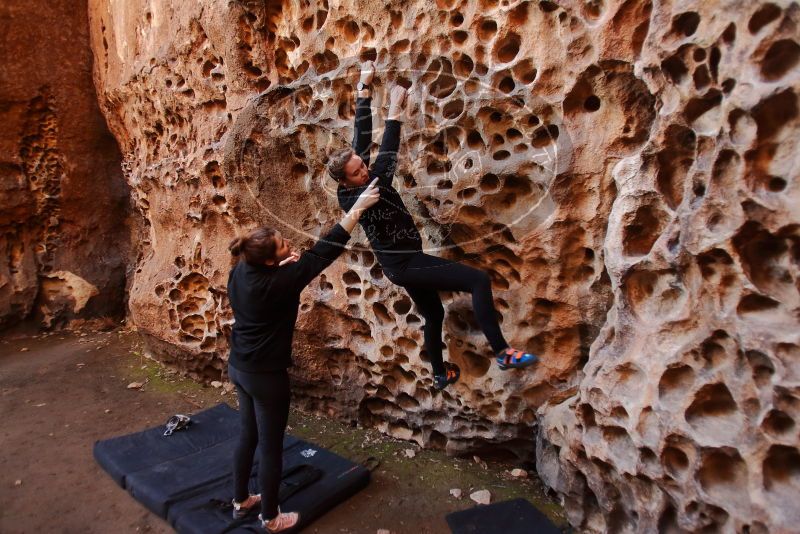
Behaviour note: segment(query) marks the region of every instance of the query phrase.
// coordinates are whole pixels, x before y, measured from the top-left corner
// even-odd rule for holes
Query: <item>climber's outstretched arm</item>
[[[326,268],[344,251],[344,247],[363,212],[376,204],[379,199],[379,191],[377,187],[377,180],[373,180],[356,199],[353,205],[339,222],[328,234],[302,255],[295,253],[278,265],[283,268],[280,272],[282,277],[281,282],[285,288],[293,288],[295,293],[299,293],[317,276]]]
[[[396,168],[400,139],[400,129],[405,112],[407,97],[407,90],[401,86],[394,86],[390,94],[390,104],[382,141],[376,161],[371,170],[371,175],[378,176],[380,185],[390,185]]]
[[[369,167],[370,159],[370,147],[372,139],[371,85],[374,74],[374,63],[368,62],[362,66],[359,84],[362,88],[358,89],[354,123],[354,135],[352,143],[353,150],[364,162],[367,167]]]

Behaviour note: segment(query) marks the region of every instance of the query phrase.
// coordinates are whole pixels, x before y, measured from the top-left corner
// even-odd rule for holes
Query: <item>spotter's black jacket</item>
[[[227,286],[229,300],[233,311],[235,322],[232,330],[229,363],[238,370],[246,372],[268,372],[284,369],[292,365],[291,350],[301,291],[342,253],[350,234],[337,224],[310,249],[301,255],[298,261],[282,266],[252,265],[241,259],[231,270]]]

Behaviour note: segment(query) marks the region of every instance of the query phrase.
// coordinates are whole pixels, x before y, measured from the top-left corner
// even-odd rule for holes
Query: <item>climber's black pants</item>
[[[288,419],[290,400],[290,384],[287,370],[259,373],[243,372],[229,365],[228,369],[231,382],[235,385],[238,396],[241,419],[241,434],[234,458],[233,480],[234,484],[234,497],[238,503],[248,498],[248,484],[257,445],[260,444],[260,453],[258,479],[262,498],[261,508],[263,519],[271,519],[278,515],[278,493],[282,475],[282,459],[284,434]]]
[[[494,305],[490,277],[482,271],[456,262],[417,252],[402,266],[383,269],[386,275],[393,283],[405,288],[425,320],[424,333],[425,348],[428,354],[435,374],[445,374],[441,347],[444,312],[438,290],[471,292],[475,317],[495,354],[509,347],[500,329]]]

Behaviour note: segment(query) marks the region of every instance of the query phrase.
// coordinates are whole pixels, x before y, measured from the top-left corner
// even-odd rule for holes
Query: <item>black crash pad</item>
[[[369,481],[369,471],[363,467],[324,449],[304,441],[299,441],[289,450],[284,450],[284,473],[288,472],[290,468],[299,465],[308,465],[322,470],[322,476],[312,484],[281,502],[281,510],[286,511],[296,511],[300,513],[300,521],[294,532],[307,526],[316,518],[365,487]],[[226,485],[213,487],[206,493],[186,500],[171,509],[168,520],[179,532],[187,534],[218,534],[231,520],[229,511],[213,505],[210,500],[230,501],[232,497],[232,483],[229,477]],[[257,489],[256,473],[255,469],[250,482],[251,488]],[[309,458],[302,455],[304,451],[308,454],[311,450],[315,454]]]
[[[178,431],[171,436],[163,436],[163,426],[128,435],[97,442],[94,448],[95,458],[114,480],[150,510],[166,520],[180,532],[189,534],[218,533],[231,524],[230,507],[219,506],[232,500],[232,462],[239,431],[239,413],[224,403],[190,416],[193,422],[187,429]],[[363,467],[315,445],[287,435],[284,441],[282,495],[287,495],[281,504],[282,511],[299,511],[301,519],[296,531],[309,524],[328,510],[366,486],[369,481],[369,471]],[[250,520],[230,532],[251,532],[257,523],[255,514]],[[250,492],[259,493],[256,460],[250,479]],[[313,482],[298,486],[297,481],[306,478],[313,472]]]
[[[127,488],[126,475],[201,451],[237,436],[239,432],[239,421],[238,412],[226,404],[220,404],[192,415],[192,424],[185,430],[177,431],[171,436],[163,437],[164,425],[135,433],[96,442],[93,451],[96,460],[118,485]]]
[[[521,498],[488,505],[481,505],[462,511],[451,513],[446,516],[446,520],[453,534],[561,534],[561,530],[550,522],[548,518],[529,502]]]

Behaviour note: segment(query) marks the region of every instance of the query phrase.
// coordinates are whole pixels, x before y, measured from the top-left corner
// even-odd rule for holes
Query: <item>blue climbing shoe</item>
[[[501,370],[526,368],[538,362],[537,356],[509,347],[499,353],[496,359],[498,365]]]
[[[434,375],[434,385],[437,390],[442,390],[449,385],[457,382],[460,376],[460,369],[455,364],[447,363],[445,364],[446,370],[445,374],[439,375]]]

